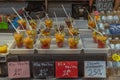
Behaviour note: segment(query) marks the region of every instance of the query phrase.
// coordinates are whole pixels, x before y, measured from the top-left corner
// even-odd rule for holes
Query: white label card
[[[85,61],[84,64],[84,72],[85,78],[106,78],[106,62],[104,61]]]

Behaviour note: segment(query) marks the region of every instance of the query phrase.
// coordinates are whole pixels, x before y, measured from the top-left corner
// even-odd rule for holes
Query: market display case
[[[116,32],[114,31],[110,34],[107,33],[109,28],[110,32],[111,30],[111,26],[112,26],[112,30],[116,30],[117,33],[120,34],[119,33],[114,26],[117,26],[117,30],[119,27],[119,25],[110,25],[104,26],[103,24],[108,21],[112,22],[112,20],[110,19],[105,19],[106,15],[103,15],[103,13],[95,12],[91,13],[87,16],[88,20],[82,19],[84,18],[77,19],[73,19],[73,22],[70,16],[72,12],[72,6],[73,2],[75,4],[79,2],[78,0],[69,0],[65,1],[57,0],[45,0],[46,7],[46,11],[48,10],[48,16],[46,12],[46,16],[47,17],[40,19],[37,17],[34,21],[34,19],[26,15],[22,16],[25,19],[21,19],[22,27],[23,27],[23,23],[27,23],[26,24],[25,27],[26,28],[21,28],[21,25],[19,21],[18,24],[17,28],[13,27],[15,25],[9,19],[9,25],[12,25],[13,28],[10,30],[0,30],[0,51],[7,51],[5,52],[0,52],[0,74],[1,80],[56,80],[119,80],[119,75],[120,71],[119,60],[120,62],[119,55],[119,35],[112,35]],[[65,10],[63,13],[63,11],[59,13],[55,11],[57,16],[53,15],[53,10],[56,10],[55,7],[59,2],[64,3],[65,8],[67,12],[71,11],[67,20],[66,19]],[[119,21],[118,17],[114,16],[115,18],[113,22],[115,22]],[[21,17],[18,13],[16,16]],[[88,4],[88,0],[86,0],[86,4]],[[19,2],[21,3],[25,1],[24,0]],[[63,16],[65,17],[59,17],[59,15]],[[58,7],[58,9],[61,8],[62,10],[62,7]],[[45,1],[43,0],[39,0],[43,2]],[[16,13],[18,11],[12,11]],[[111,16],[107,17],[111,19]],[[74,14],[74,9],[73,12]],[[29,17],[30,19],[27,18]],[[10,32],[12,33],[7,33]]]
[[[11,63],[12,62],[22,62],[27,61],[31,64],[29,65],[30,67],[30,77],[32,77],[28,79],[35,78],[39,78],[39,79],[43,77],[39,76],[36,76],[39,74],[36,72],[33,73],[32,71],[34,71],[34,68],[32,64],[34,63],[35,64],[36,62],[40,62],[39,64],[43,62],[43,63],[45,62],[49,62],[47,63],[53,62],[54,67],[53,65],[51,68],[53,68],[54,75],[52,75],[53,78],[51,79],[56,79],[55,76],[56,72],[55,74],[55,66],[56,68],[55,63],[57,61],[64,61],[62,62],[68,61],[70,63],[72,61],[77,62],[78,64],[78,77],[76,77],[84,80],[90,80],[86,78],[84,78],[84,62],[87,61],[102,61],[106,63],[107,57],[107,53],[105,53],[101,51],[101,54],[100,52],[96,52],[95,54],[95,51],[97,50],[93,49],[93,52],[89,52],[89,54],[85,52],[85,48],[83,48],[83,46],[82,48],[83,43],[84,42],[80,41],[80,45],[78,45],[82,47],[81,48],[79,49],[69,49],[69,48],[67,49],[63,47],[64,48],[52,49],[52,47],[49,49],[41,49],[37,48],[37,45],[41,44],[40,43],[38,40],[36,43],[36,48],[33,48],[32,51],[28,49],[27,52],[28,50],[27,54],[22,52],[25,50],[21,49],[18,49],[20,48],[13,50],[14,49],[10,49],[17,43],[13,42],[9,50],[9,55],[7,57],[7,64]],[[82,40],[83,36],[88,35],[88,36],[91,35],[91,31],[86,29],[79,29],[80,34],[78,35],[80,38],[80,40]],[[79,22],[78,20],[73,24],[80,22],[81,24],[81,21],[83,22],[83,20],[80,20]],[[52,30],[51,34],[54,36],[54,32]],[[53,41],[54,45],[56,45],[55,42],[56,41]],[[94,78],[95,80],[99,80],[100,79]],[[4,74],[7,75],[8,75],[9,72],[8,70],[8,73]],[[44,76],[44,78],[46,78],[49,76]],[[24,77],[24,80],[28,80],[26,79]],[[81,26],[78,28],[82,27],[84,26]],[[86,32],[84,31],[88,31],[88,33]],[[67,35],[69,34],[67,31]],[[19,79],[22,80],[23,78]],[[85,23],[83,24],[88,24],[86,23]],[[78,23],[77,26],[79,26]],[[14,41],[14,39],[11,40]],[[102,78],[103,80],[105,79],[103,78]],[[29,54],[32,53],[34,54]],[[92,51],[91,49],[90,51]],[[49,77],[51,77],[50,75]],[[72,80],[74,80],[73,78]],[[12,37],[13,39],[13,36]],[[35,52],[32,52],[33,51]]]

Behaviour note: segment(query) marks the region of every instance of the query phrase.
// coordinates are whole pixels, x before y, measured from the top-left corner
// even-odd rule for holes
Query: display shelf
[[[82,47],[79,51],[79,54],[76,54],[74,50],[70,49],[72,50],[68,52],[67,50],[64,50],[64,52],[58,51],[54,52],[56,51],[52,51],[51,54],[46,54],[46,51],[45,53],[41,52],[43,54],[39,54],[39,50],[38,52],[37,49],[27,50],[28,51],[27,54],[23,52],[24,50],[19,51],[17,50],[13,51],[12,53],[15,53],[13,54],[12,55],[10,51],[10,55],[9,53],[7,57],[7,61],[6,66],[8,62],[16,62],[25,61],[29,61],[30,63],[30,71],[32,71],[32,67],[31,63],[35,61],[47,62],[54,61],[52,62],[59,61],[77,61],[78,63],[78,69],[79,69],[78,71],[79,75],[78,73],[79,78],[78,79],[69,79],[70,80],[81,80],[80,78],[82,78],[82,79],[83,80],[92,80],[90,79],[83,78],[84,77],[84,61],[105,61],[106,63],[107,59],[107,54],[102,52],[103,53],[91,53],[87,54],[83,52],[85,51],[82,50]],[[89,36],[91,32],[91,31],[87,29],[87,26],[87,25],[86,26],[86,27],[83,27],[83,25],[79,26],[81,24],[83,24],[81,23],[86,24],[88,23],[87,22],[86,20],[85,23],[82,22],[84,22],[84,20],[78,20],[76,23],[76,19],[74,24],[78,26],[77,27],[81,28],[82,26],[82,30],[80,30],[80,34],[82,33],[83,35],[82,36],[88,35]],[[44,80],[42,79],[16,79],[19,80]],[[65,80],[66,79],[51,79],[52,80]],[[105,80],[103,79],[91,79],[93,80]],[[31,78],[33,78],[32,72],[31,74]],[[89,32],[87,32],[83,30],[87,30]],[[15,42],[13,42],[13,45],[15,45]],[[65,54],[65,51],[67,51],[67,54]],[[55,54],[58,52],[59,52],[59,54]],[[20,53],[21,54],[16,54],[16,53]],[[13,80],[17,80],[15,79],[10,79]],[[46,79],[46,80],[50,80],[50,79]],[[64,24],[66,23],[64,22],[63,22]],[[55,32],[51,33],[54,34],[54,33]],[[79,38],[82,39],[82,38],[83,37]],[[54,43],[56,42],[54,41],[53,41]],[[8,73],[4,74],[7,75],[7,74]],[[69,80],[67,78],[66,80]],[[32,53],[34,54],[29,54]],[[7,66],[6,69],[7,71]],[[82,43],[81,41],[80,43]],[[49,52],[48,50],[47,52]]]
[[[83,43],[83,48],[85,53],[97,53],[95,52],[100,53],[108,53],[109,49],[109,47],[103,48],[97,48],[97,44],[93,42],[93,39],[88,37],[89,38],[84,38],[82,39]],[[87,44],[87,45],[86,46],[86,44]]]
[[[107,44],[105,48],[97,48],[97,43],[94,43],[93,40],[92,35],[92,31],[87,29],[82,29],[84,30],[80,29],[79,30],[80,34],[83,46],[83,49],[85,53],[97,53],[95,52],[100,53],[108,53],[110,49],[108,46]],[[86,46],[86,44],[87,44],[87,45]]]

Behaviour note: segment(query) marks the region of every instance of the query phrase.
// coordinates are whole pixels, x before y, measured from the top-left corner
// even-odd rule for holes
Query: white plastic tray
[[[0,41],[14,40],[13,39],[13,34],[11,33],[0,33]]]
[[[86,20],[74,20],[73,24],[74,28],[84,29],[88,29],[88,21]],[[63,25],[67,28],[64,18],[58,18],[58,23],[57,23],[55,19],[53,17],[53,27],[58,24],[60,24],[58,25]],[[42,21],[40,25],[45,25],[44,21]],[[43,28],[43,26],[39,26],[42,28]]]
[[[11,33],[0,33],[0,45],[2,45],[7,44],[8,46],[8,52],[6,53],[0,53],[0,56],[4,56],[8,55],[10,46],[12,45],[13,39],[13,34]]]
[[[80,54],[82,49],[82,45],[81,40],[79,40],[78,49],[70,49],[67,42],[67,39],[65,39],[63,48],[61,48],[57,47],[55,40],[55,38],[53,38],[50,46],[50,49],[41,49],[41,44],[39,40],[37,41],[36,46],[36,50],[37,50],[39,54]]]
[[[0,53],[0,62],[6,62],[7,57],[6,59],[6,57],[9,53],[9,49],[12,44],[13,40],[13,34],[11,33],[0,33],[0,45],[8,44],[6,45],[8,45],[8,49],[7,53]]]
[[[35,49],[34,50],[35,46],[35,44],[33,49],[27,49],[23,47],[24,48],[17,48],[15,41],[14,40],[9,50],[10,53],[13,54],[33,54]]]
[[[109,49],[109,48],[106,44],[106,48],[97,48],[97,43],[94,43],[93,40],[92,35],[92,31],[90,30],[80,30],[79,29],[81,38],[83,45],[83,49],[85,53],[108,53]]]

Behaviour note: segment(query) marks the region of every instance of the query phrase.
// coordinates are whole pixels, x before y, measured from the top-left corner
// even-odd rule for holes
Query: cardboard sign
[[[84,64],[84,68],[85,78],[106,78],[106,62],[104,61],[85,61]]]
[[[57,61],[56,63],[55,61],[56,73],[56,78],[78,78],[78,62],[76,61]]]
[[[113,6],[114,0],[96,0],[96,7],[98,11],[108,11],[111,10],[109,11],[113,10]]]
[[[29,78],[30,76],[30,69],[29,62],[27,61],[23,62],[8,62],[8,77],[11,78]]]
[[[34,78],[54,78],[54,63],[52,62],[33,62],[32,67],[33,65],[33,74]]]

